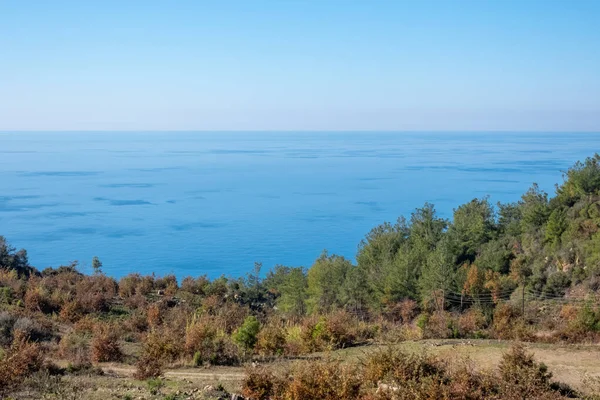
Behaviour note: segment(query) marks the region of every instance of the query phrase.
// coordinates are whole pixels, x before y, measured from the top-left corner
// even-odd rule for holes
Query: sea
[[[106,274],[118,278],[130,273],[185,276],[240,277],[253,270],[255,263],[262,263],[263,273],[276,265],[309,267],[324,250],[354,260],[360,241],[374,226],[409,214],[426,202],[433,203],[440,217],[452,218],[453,209],[469,200],[489,196],[490,202],[515,202],[534,182],[551,195],[568,167],[600,150],[600,133],[398,132],[0,132],[0,232],[14,247],[27,249],[30,263],[38,268],[56,267],[78,261],[81,272],[91,273],[91,259],[98,255]]]

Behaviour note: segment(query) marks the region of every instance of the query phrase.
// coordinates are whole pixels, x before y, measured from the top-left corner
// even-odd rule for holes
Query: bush
[[[238,347],[226,333],[216,327],[213,318],[205,315],[201,317],[197,317],[186,327],[185,342],[184,348],[186,353],[194,356],[193,363],[198,366],[204,363],[209,363],[215,365],[233,365],[239,363],[240,356]]]
[[[109,326],[98,328],[91,342],[91,359],[95,362],[117,362],[122,360],[123,356],[118,340],[117,335]]]
[[[295,364],[291,369],[283,369],[279,366],[269,369],[258,368],[249,369],[243,384],[243,395],[250,399],[264,399],[307,400],[316,399],[376,400],[449,399],[474,400],[560,399],[573,393],[567,386],[550,382],[550,375],[543,364],[539,364],[518,345],[506,354],[497,372],[480,373],[467,361],[458,360],[446,361],[425,353],[416,354],[403,352],[392,348],[377,351],[358,363],[342,363],[316,359]]]
[[[256,351],[260,356],[279,356],[283,354],[285,350],[286,342],[285,332],[284,329],[274,324],[270,324],[261,329],[257,336]]]
[[[441,362],[434,357],[425,353],[418,353],[416,354],[408,353],[392,348],[389,348],[377,351],[370,355],[364,362],[363,378],[368,382],[372,384],[376,384],[381,381],[399,383],[407,381],[417,381],[423,378],[434,376],[441,376],[444,372],[444,368]]]
[[[423,334],[425,338],[434,338],[441,339],[453,337],[457,336],[457,332],[456,323],[452,317],[449,313],[443,311],[439,311],[432,314],[428,319],[424,329]]]
[[[60,311],[59,316],[60,320],[64,322],[68,322],[73,323],[77,322],[83,315],[83,310],[81,306],[78,302],[74,301],[69,301],[63,305]]]
[[[236,330],[232,336],[233,340],[245,351],[253,349],[257,341],[257,336],[259,332],[260,328],[260,324],[257,319],[253,316],[248,316],[245,320],[243,324]]]
[[[13,339],[13,327],[16,321],[16,317],[9,313],[5,311],[0,312],[0,346],[5,346],[10,345]]]
[[[459,333],[461,337],[476,337],[481,335],[480,331],[485,328],[486,324],[486,320],[485,316],[482,311],[478,308],[471,308],[459,316],[458,321],[458,327]]]
[[[183,349],[177,340],[177,337],[171,333],[166,331],[159,332],[155,331],[147,335],[143,343],[142,351],[137,363],[135,378],[140,379],[155,378],[161,375],[165,366],[169,363],[174,361],[181,356]]]
[[[499,339],[511,339],[515,338],[515,334],[514,329],[516,321],[521,317],[521,311],[516,307],[508,302],[498,303],[495,309],[493,317],[493,326],[494,336]]]
[[[20,331],[16,331],[13,341],[11,346],[2,359],[0,359],[0,391],[11,388],[21,382],[22,378],[26,377],[36,371],[40,370],[43,364],[44,358],[43,354],[39,345],[28,341],[27,337]]]
[[[89,337],[74,332],[68,334],[63,336],[59,344],[59,356],[63,358],[76,368],[86,368],[91,366],[90,354]]]
[[[47,340],[52,338],[52,331],[51,326],[48,326],[49,323],[45,320],[45,324],[27,317],[21,317],[16,320],[13,327],[13,331],[19,331],[23,333],[25,337],[32,341],[40,341]]]
[[[242,393],[246,397],[252,399],[278,399],[301,400],[324,400],[359,399],[361,387],[361,378],[356,367],[328,360],[324,361],[303,362],[298,364],[286,375],[290,375],[290,379],[286,379],[266,370],[261,369],[249,371],[243,383]]]
[[[500,385],[500,392],[504,398],[520,398],[524,399],[535,398],[539,399],[556,397],[560,398],[556,393],[552,393],[551,380],[552,375],[544,364],[535,362],[532,354],[526,352],[522,344],[515,344],[509,351],[505,353],[499,367],[500,376],[501,380]]]
[[[59,311],[59,307],[55,304],[49,296],[48,292],[38,287],[33,286],[31,282],[24,296],[24,300],[26,309],[30,311],[37,312],[41,312],[47,314]]]

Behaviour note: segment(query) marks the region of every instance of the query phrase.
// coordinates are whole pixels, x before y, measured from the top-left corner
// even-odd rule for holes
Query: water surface
[[[103,261],[105,273],[119,277],[130,272],[185,275],[240,275],[249,271],[256,260],[268,268],[276,264],[309,266],[324,248],[353,259],[360,239],[375,225],[407,214],[427,201],[434,203],[441,216],[450,217],[454,207],[473,198],[490,195],[492,202],[516,201],[533,182],[552,193],[564,169],[600,149],[600,134],[486,133],[253,133],[179,133],[159,132],[111,133],[18,133],[0,132],[0,231],[14,246],[27,248],[31,263],[41,269],[79,260],[84,271],[88,271],[94,254]]]

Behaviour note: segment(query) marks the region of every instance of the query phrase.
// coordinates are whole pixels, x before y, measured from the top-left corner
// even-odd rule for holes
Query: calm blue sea
[[[251,270],[255,261],[263,263],[265,269],[277,264],[310,266],[323,249],[354,259],[359,241],[374,225],[406,215],[427,201],[434,203],[441,216],[450,217],[454,207],[473,198],[490,195],[492,201],[516,201],[533,182],[552,193],[564,169],[600,149],[600,134],[484,133],[255,133],[189,133],[149,132],[123,133],[16,133],[0,132],[0,231],[14,246],[27,248],[32,265],[42,268],[79,260],[83,271],[89,272],[92,256],[100,256],[106,273],[118,277],[131,272],[184,275],[241,275]]]

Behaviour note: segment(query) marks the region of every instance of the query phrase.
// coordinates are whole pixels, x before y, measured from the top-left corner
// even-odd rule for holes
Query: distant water
[[[268,269],[276,264],[309,266],[323,249],[354,259],[359,241],[374,225],[406,215],[427,201],[434,203],[441,216],[450,217],[454,207],[471,199],[489,194],[493,202],[516,201],[534,181],[551,194],[564,169],[600,150],[600,134],[482,133],[167,133],[0,133],[0,231],[15,247],[28,249],[31,263],[41,269],[79,259],[83,271],[89,272],[92,256],[100,256],[106,273],[118,277],[131,272],[184,275],[244,275],[258,260]]]

